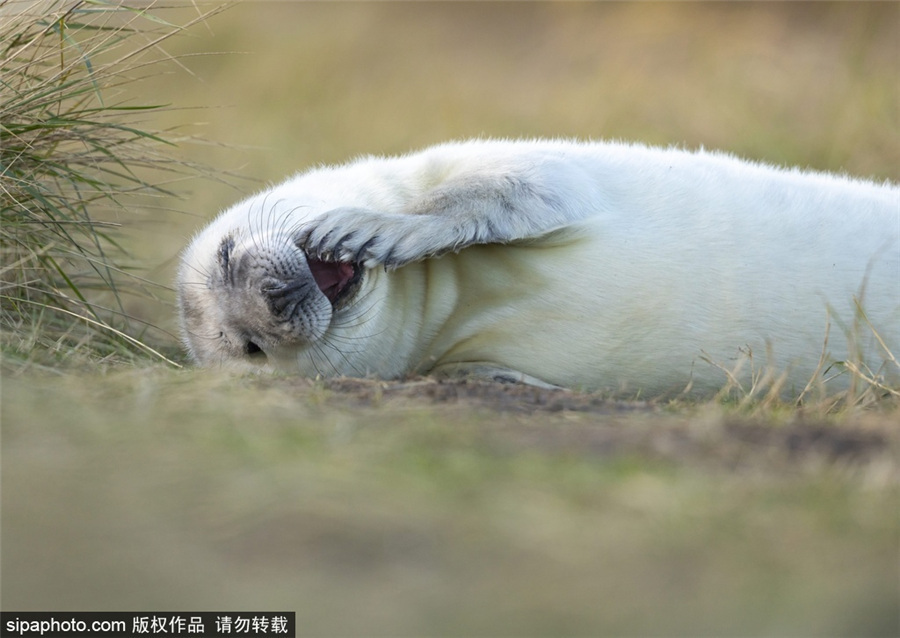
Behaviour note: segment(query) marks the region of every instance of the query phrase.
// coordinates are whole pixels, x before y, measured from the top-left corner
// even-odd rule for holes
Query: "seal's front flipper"
[[[537,181],[510,173],[461,176],[441,184],[412,199],[403,210],[385,211],[350,207],[333,209],[306,223],[296,236],[296,243],[312,257],[322,260],[356,262],[370,268],[380,265],[396,267],[477,244],[504,243],[534,237],[583,217],[586,211],[575,212],[562,205],[561,200]]]
[[[475,242],[466,240],[464,229],[449,228],[446,219],[428,215],[394,214],[359,208],[340,208],[329,211],[304,226],[296,238],[297,244],[310,256],[320,260],[358,263],[368,268],[380,265],[390,268],[394,268],[461,248]]]
[[[440,365],[429,371],[429,374],[439,377],[452,378],[465,378],[504,383],[512,383],[528,385],[550,390],[560,390],[565,388],[545,382],[540,379],[518,371],[488,363],[452,363]]]

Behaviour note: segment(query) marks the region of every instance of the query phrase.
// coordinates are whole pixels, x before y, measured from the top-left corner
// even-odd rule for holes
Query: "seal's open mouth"
[[[362,269],[359,265],[351,263],[321,261],[311,258],[307,258],[307,264],[319,288],[334,305],[344,297],[361,278]]]

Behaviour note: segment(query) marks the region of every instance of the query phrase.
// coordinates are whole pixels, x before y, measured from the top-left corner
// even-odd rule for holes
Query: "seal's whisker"
[[[359,301],[354,305],[361,306],[357,312],[339,316],[334,322],[335,327],[347,332],[350,335],[376,318],[374,310],[380,302],[384,301],[383,297],[369,300],[369,297],[373,294],[373,290],[361,295]],[[386,327],[379,330],[370,333],[374,336],[383,334],[387,329]],[[354,340],[363,338],[358,336],[348,337],[340,336],[343,338],[351,338]],[[332,332],[332,338],[336,337],[338,333]]]
[[[315,371],[317,376],[325,378],[337,376],[341,376],[340,372],[333,362],[325,353],[320,344],[313,344],[304,354],[308,356],[308,359]],[[325,372],[320,364],[324,362],[331,368],[330,372]]]
[[[317,348],[324,354],[324,348],[328,348],[337,354],[338,356],[355,375],[359,376],[361,372],[360,368],[350,361],[347,356],[349,354],[358,354],[365,351],[363,349],[356,352],[352,352],[348,353],[345,349],[339,348],[330,342],[330,338],[325,337],[321,342],[321,348],[317,343]],[[326,359],[331,363],[334,370],[337,375],[343,376],[338,369],[332,362],[332,359],[326,355]]]

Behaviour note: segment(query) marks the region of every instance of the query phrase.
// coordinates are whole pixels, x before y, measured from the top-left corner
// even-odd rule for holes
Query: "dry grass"
[[[799,394],[788,392],[785,386],[790,371],[766,364],[774,358],[769,347],[761,364],[750,348],[741,348],[737,360],[728,366],[714,360],[704,353],[700,358],[702,362],[720,370],[723,376],[723,385],[712,401],[732,406],[742,413],[766,416],[779,412],[796,410],[822,419],[830,415],[844,416],[860,410],[875,409],[891,411],[900,408],[900,391],[888,381],[900,374],[900,364],[873,326],[867,322],[858,321],[848,333],[851,355],[838,362],[829,357],[828,342],[831,326],[830,321],[826,326],[826,332],[818,365]],[[886,354],[885,364],[876,370],[870,367],[858,349],[851,346],[865,333],[872,333]],[[845,380],[846,389],[836,391],[831,384],[840,377]],[[864,313],[859,308],[859,317],[865,319]]]

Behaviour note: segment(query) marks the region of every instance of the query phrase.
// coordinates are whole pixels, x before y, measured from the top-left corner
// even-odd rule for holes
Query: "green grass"
[[[897,400],[863,388],[843,397],[809,396],[802,406],[786,405],[762,387],[733,388],[714,401],[635,401],[478,384],[327,382],[174,368],[139,349],[83,331],[84,320],[30,318],[9,296],[29,294],[40,314],[57,306],[96,319],[39,249],[13,254],[4,242],[0,584],[3,610],[296,609],[299,635],[677,635],[889,636],[900,633]],[[568,136],[631,139],[727,149],[751,158],[900,180],[900,92],[896,51],[900,4],[702,4],[246,3],[214,16],[157,50],[163,63],[115,75],[125,49],[96,54],[93,77],[71,45],[48,39],[42,68],[56,70],[60,52],[82,80],[81,109],[98,107],[94,78],[102,67],[122,82],[99,91],[105,107],[168,104],[199,110],[151,109],[108,113],[135,117],[128,126],[178,144],[172,164],[134,167],[137,182],[113,180],[117,186],[167,190],[132,204],[130,193],[96,187],[85,200],[54,189],[54,205],[79,221],[88,246],[152,283],[153,294],[120,294],[118,301],[103,290],[107,268],[95,252],[52,256],[99,317],[180,363],[170,288],[178,253],[196,229],[244,192],[318,162],[337,162],[364,152],[393,153],[452,138],[475,136]],[[143,44],[198,16],[193,7],[163,13],[124,41]],[[206,165],[250,176],[236,187],[170,175],[165,168]],[[128,134],[135,147],[121,158],[155,161],[166,146],[145,135]],[[3,238],[22,237],[31,227],[20,219],[8,225],[4,208]],[[29,141],[48,159],[54,146],[43,137]],[[58,250],[69,240],[58,234],[37,244]],[[9,98],[10,75],[2,73],[0,103]],[[113,277],[120,293],[135,279]],[[28,270],[9,277],[22,257]],[[5,172],[3,197],[14,191]]]

